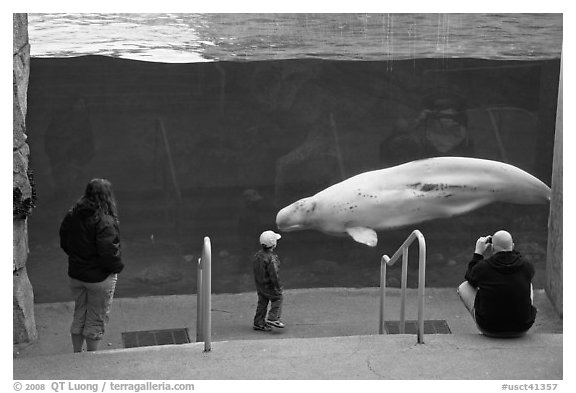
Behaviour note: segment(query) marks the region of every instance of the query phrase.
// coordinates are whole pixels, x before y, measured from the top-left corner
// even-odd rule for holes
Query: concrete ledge
[[[432,288],[426,290],[425,319],[446,319],[453,334],[424,335],[425,345],[416,345],[416,335],[377,335],[379,292],[377,288],[325,288],[286,290],[283,317],[288,327],[267,333],[253,331],[251,326],[257,299],[255,293],[212,295],[212,353],[203,353],[204,343],[123,349],[121,336],[122,332],[188,327],[192,341],[195,337],[196,296],[190,295],[114,299],[109,326],[99,353],[72,354],[68,330],[73,310],[73,303],[35,304],[39,336],[38,342],[25,348],[16,348],[13,371],[15,379],[337,379],[562,379],[563,365],[562,360],[563,348],[562,323],[543,291],[535,291],[535,303],[539,310],[537,320],[527,337],[509,340],[487,338],[478,334],[475,325],[453,288],[444,289]],[[390,288],[387,293],[386,320],[397,320],[399,315],[400,289]],[[416,289],[409,289],[406,319],[413,319],[416,315]]]
[[[387,335],[284,339],[280,340],[250,340],[213,342],[211,353],[204,353],[202,343],[105,351],[89,353],[31,357],[14,360],[14,379],[85,379],[92,380],[143,379],[212,380],[241,379],[246,380],[269,379],[435,379],[456,380],[461,379],[558,380],[563,378],[562,351],[563,336],[559,334],[531,334],[519,339],[490,339],[477,334],[428,335],[425,344],[416,344],[415,335]]]
[[[212,296],[212,341],[306,338],[373,335],[378,333],[379,288],[320,288],[286,290],[282,317],[287,325],[287,329],[277,329],[270,333],[257,332],[251,329],[257,298],[255,292],[235,294],[218,294]],[[188,328],[192,342],[196,337],[196,295],[175,295],[166,296],[114,299],[110,319],[101,349],[123,349],[122,333],[133,331]],[[32,345],[14,348],[16,357],[26,357],[70,353],[72,349],[69,334],[73,311],[73,302],[36,304],[34,308],[39,340]],[[454,288],[426,288],[425,319],[441,319],[446,320],[453,334],[478,333],[475,324],[458,297]],[[562,320],[557,316],[543,289],[535,292],[535,303],[539,313],[530,333],[562,333]],[[385,316],[387,320],[398,320],[400,308],[400,289],[388,288]],[[406,319],[415,319],[417,315],[417,289],[408,289],[407,294]]]

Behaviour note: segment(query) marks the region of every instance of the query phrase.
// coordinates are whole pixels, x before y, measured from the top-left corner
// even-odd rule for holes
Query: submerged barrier
[[[197,313],[196,336],[196,342],[204,342],[204,351],[208,353],[211,349],[211,243],[209,237],[205,237],[203,246],[202,255],[198,260],[197,275]]]
[[[385,301],[387,265],[391,266],[402,256],[401,296],[399,333],[404,335],[405,329],[405,315],[406,293],[407,275],[408,251],[411,244],[418,239],[419,247],[419,264],[418,287],[418,312],[417,335],[417,341],[420,345],[424,343],[424,303],[425,281],[426,248],[424,236],[419,230],[414,230],[407,238],[390,259],[387,255],[383,255],[381,259],[380,292],[379,332],[379,334],[384,334],[384,317]]]

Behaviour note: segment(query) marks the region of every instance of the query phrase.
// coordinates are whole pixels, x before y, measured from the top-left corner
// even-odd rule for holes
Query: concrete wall
[[[550,299],[561,316],[563,315],[563,164],[563,107],[562,70],[560,76],[556,122],[556,128],[553,163],[552,186],[552,197],[550,211],[548,239],[547,263],[546,270],[547,274],[546,287],[546,291]]]
[[[13,344],[32,342],[37,338],[37,333],[34,315],[34,300],[32,288],[26,270],[26,264],[29,252],[28,243],[27,218],[34,206],[35,195],[28,165],[29,147],[27,143],[25,119],[27,110],[27,95],[30,66],[30,48],[28,40],[28,23],[26,14],[13,14]]]

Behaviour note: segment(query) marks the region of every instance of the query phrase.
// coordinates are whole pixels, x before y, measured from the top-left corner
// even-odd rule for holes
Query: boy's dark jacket
[[[523,259],[518,251],[506,251],[497,253],[485,260],[482,255],[475,253],[469,264],[465,277],[470,284],[479,289],[474,304],[476,321],[481,328],[489,332],[515,332],[526,331],[531,327],[535,320],[537,309],[532,305],[530,296],[531,282],[535,272],[532,263]]]
[[[282,288],[279,277],[279,271],[280,261],[277,255],[271,251],[260,250],[254,254],[253,261],[253,266],[254,276],[257,292],[273,297],[282,295]]]
[[[86,282],[100,282],[106,279],[110,274],[121,272],[124,266],[121,260],[121,249],[118,224],[112,216],[96,214],[95,208],[89,201],[83,200],[72,208],[65,216],[60,227],[60,246],[68,256],[68,276]]]

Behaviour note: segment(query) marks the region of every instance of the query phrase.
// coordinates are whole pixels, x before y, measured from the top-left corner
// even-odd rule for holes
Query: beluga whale
[[[547,185],[532,175],[513,165],[491,160],[462,157],[436,157],[414,161],[388,168],[361,173],[329,187],[312,196],[301,199],[281,209],[277,214],[276,223],[279,230],[285,232],[311,229],[332,235],[348,235],[358,242],[375,248],[378,240],[376,231],[393,229],[442,218],[447,218],[469,212],[494,202],[504,202],[518,204],[542,204],[550,202],[551,190]]]

